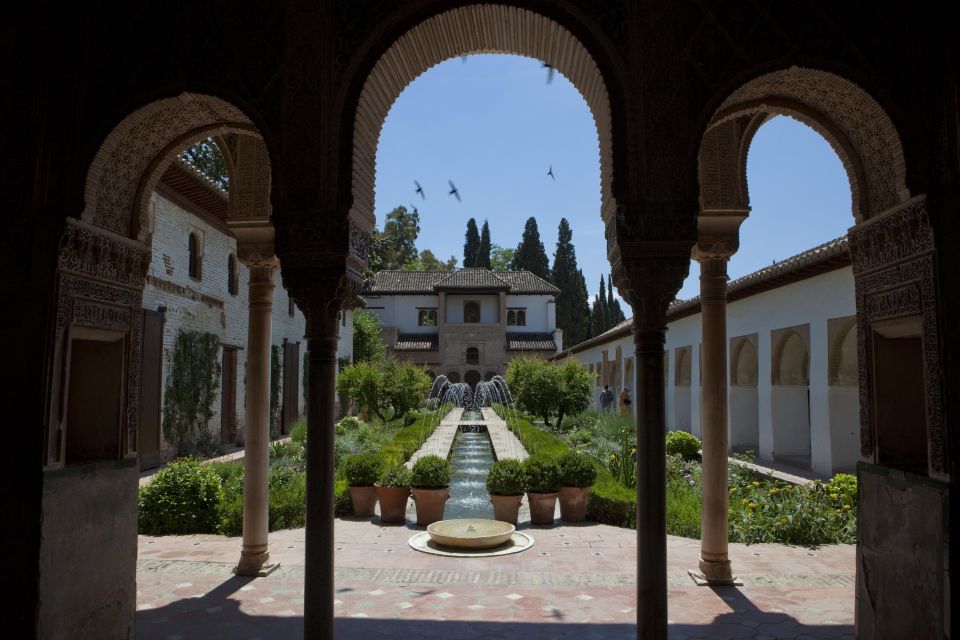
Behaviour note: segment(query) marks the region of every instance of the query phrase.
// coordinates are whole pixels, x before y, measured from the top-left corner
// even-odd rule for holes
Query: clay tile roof
[[[394,348],[395,351],[434,351],[438,350],[438,334],[433,333],[429,334],[399,334],[397,342]]]
[[[552,284],[529,271],[511,271],[507,272],[498,272],[496,275],[510,285],[510,293],[515,294],[550,294],[555,295],[560,293],[560,290]]]
[[[363,294],[432,294],[436,283],[451,273],[447,271],[381,271],[376,273],[366,282]]]
[[[547,333],[521,333],[509,332],[506,334],[507,342],[507,350],[514,351],[556,351],[556,344],[551,334]]]
[[[370,295],[389,294],[431,294],[441,290],[505,290],[513,294],[538,294],[555,295],[559,293],[558,288],[529,271],[493,272],[484,268],[462,268],[455,271],[380,271],[373,275],[366,283],[362,293]]]
[[[435,288],[440,289],[510,289],[509,284],[489,270],[484,268],[462,268],[450,273],[444,278],[436,283]]]

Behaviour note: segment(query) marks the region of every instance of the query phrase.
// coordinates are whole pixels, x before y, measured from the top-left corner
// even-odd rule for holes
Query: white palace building
[[[854,287],[846,236],[814,248],[729,283],[727,312],[728,362],[727,370],[729,443],[733,451],[753,450],[761,460],[773,461],[825,475],[854,470],[858,457],[859,410]],[[699,296],[688,300],[674,302],[669,309],[665,359],[667,427],[701,436],[701,394],[700,365],[701,321]],[[556,360],[574,356],[596,373],[595,406],[603,383],[618,392],[624,387],[633,388],[634,352],[630,319],[601,335],[570,347],[555,356]]]

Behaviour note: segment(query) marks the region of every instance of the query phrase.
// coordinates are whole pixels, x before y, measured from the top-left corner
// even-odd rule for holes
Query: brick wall
[[[205,331],[216,335],[221,343],[238,347],[236,402],[237,428],[241,433],[244,425],[246,345],[248,324],[247,308],[249,271],[241,263],[238,268],[239,284],[236,295],[229,294],[228,285],[228,258],[236,252],[236,240],[225,230],[207,222],[159,191],[154,194],[154,221],[151,262],[143,299],[144,308],[155,309],[162,305],[167,307],[163,339],[163,384],[166,384],[173,347],[179,330]],[[280,275],[275,273],[272,344],[281,345],[284,339],[300,343],[300,382],[298,392],[302,416],[303,405],[302,365],[306,350],[304,315],[296,308],[292,317],[288,312],[288,295],[280,284]],[[190,278],[188,241],[190,233],[197,233],[201,239],[202,253],[201,280]],[[209,430],[219,438],[221,423],[221,397],[219,393],[214,402],[215,413],[208,424]],[[170,454],[170,445],[164,440],[165,453]],[[222,363],[222,350],[218,357],[218,364]]]

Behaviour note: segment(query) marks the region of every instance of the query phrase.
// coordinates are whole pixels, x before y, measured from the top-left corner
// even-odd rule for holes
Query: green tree
[[[584,325],[583,319],[589,316],[590,311],[586,289],[582,281],[582,275],[577,266],[575,250],[572,241],[572,232],[566,219],[562,217],[558,229],[558,237],[551,275],[551,282],[561,290],[556,297],[556,318],[557,326],[562,329],[564,342],[570,345],[577,344],[588,338],[588,327]]]
[[[477,263],[480,246],[480,238],[475,219],[471,217],[467,223],[464,246],[463,263],[463,267],[477,267]]]
[[[515,251],[514,249],[501,246],[496,244],[492,244],[491,255],[491,270],[501,272],[510,271]]]
[[[545,425],[550,426],[549,416],[554,409],[560,390],[560,381],[557,368],[546,361],[535,358],[513,359],[508,366],[506,379],[515,401],[524,411],[541,417]]]
[[[219,388],[220,370],[217,359],[220,347],[219,338],[213,333],[180,330],[177,335],[169,364],[169,371],[164,388],[163,429],[165,438],[175,446],[178,455],[187,455],[199,449],[206,450],[212,445],[207,425],[214,414],[213,403]]]
[[[219,148],[212,137],[185,149],[181,155],[205,176],[209,178],[225,190],[229,190],[230,180],[225,161]]]
[[[492,265],[491,252],[492,248],[489,225],[487,220],[485,220],[481,230],[480,241],[477,253],[476,266],[491,269]]]
[[[607,331],[610,327],[607,310],[607,298],[605,282],[603,276],[601,276],[600,287],[599,293],[594,299],[591,316],[591,325],[594,336],[599,335]]]
[[[590,406],[595,378],[581,362],[572,358],[567,358],[562,364],[553,365],[557,370],[558,394],[554,403],[558,414],[557,425],[561,425],[565,415],[575,415],[584,411]]]
[[[337,378],[337,389],[340,394],[349,397],[361,412],[375,415],[381,419],[385,419],[383,414],[382,407],[384,384],[384,376],[383,369],[380,363],[371,361],[360,361],[346,367],[340,372]]]
[[[611,328],[622,322],[626,319],[618,300],[614,298],[613,290],[612,273],[607,280],[608,288],[607,313],[609,322]]]
[[[410,212],[403,206],[399,206],[387,214],[383,233],[388,239],[386,250],[387,269],[402,269],[407,265],[416,261],[419,255],[415,245],[420,231],[419,220],[419,213],[415,210]]]
[[[536,220],[533,216],[526,221],[522,238],[515,252],[512,263],[512,270],[527,270],[542,278],[549,280],[551,276],[549,267],[549,263],[544,246],[540,238]]]
[[[419,260],[414,270],[423,271],[451,271],[456,269],[457,265],[457,260],[455,256],[451,256],[447,261],[441,261],[430,249],[426,249],[420,252]]]
[[[355,362],[364,361],[379,361],[383,359],[385,352],[385,347],[380,334],[381,324],[378,318],[369,312],[358,309],[353,312],[353,357]]]
[[[412,410],[416,409],[428,394],[431,386],[431,381],[425,370],[411,363],[400,363],[391,358],[383,369],[383,394],[385,402],[393,409],[393,418],[406,417]]]

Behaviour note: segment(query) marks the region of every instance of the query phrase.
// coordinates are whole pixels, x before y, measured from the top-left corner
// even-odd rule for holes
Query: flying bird
[[[556,179],[552,169],[552,165],[551,165],[547,173],[547,175],[548,175],[554,180]]]
[[[543,68],[547,69],[547,78],[546,83],[551,85],[556,69],[552,65],[545,62],[541,62]]]
[[[450,190],[448,194],[455,196],[459,203],[461,199],[459,192],[457,188],[452,181],[448,180],[450,186]]]
[[[421,198],[425,200],[425,194],[423,189],[419,182],[415,180],[414,182],[417,188],[416,188],[415,192],[421,195]]]

